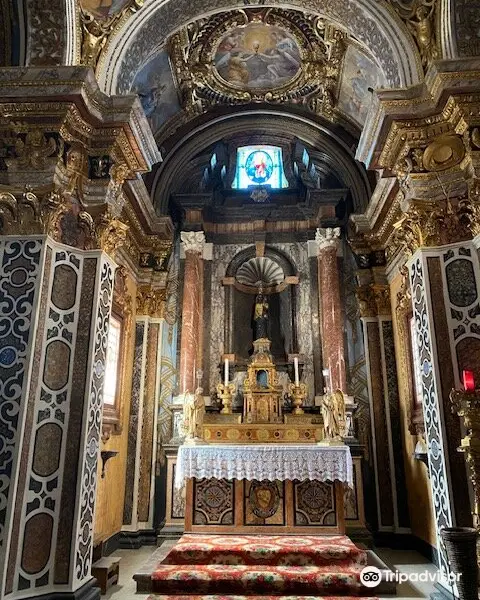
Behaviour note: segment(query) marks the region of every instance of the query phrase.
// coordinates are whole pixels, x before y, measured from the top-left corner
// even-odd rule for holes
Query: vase
[[[449,527],[441,529],[441,538],[444,544],[447,556],[451,569],[455,575],[459,576],[456,583],[460,600],[478,600],[478,576],[477,553],[476,547],[478,534],[476,529],[464,527]]]

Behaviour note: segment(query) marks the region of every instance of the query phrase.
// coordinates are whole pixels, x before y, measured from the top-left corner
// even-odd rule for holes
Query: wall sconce
[[[102,463],[101,479],[105,477],[105,467],[107,462],[110,458],[115,457],[118,453],[118,451],[109,451],[103,450],[100,452]]]
[[[419,440],[416,445],[414,450],[413,457],[417,460],[421,461],[426,465],[427,469],[427,474],[429,477],[428,462],[428,455],[427,448],[426,444],[424,440]]]

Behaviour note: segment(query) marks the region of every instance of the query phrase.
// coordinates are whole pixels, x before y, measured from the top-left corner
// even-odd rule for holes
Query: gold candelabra
[[[220,382],[217,386],[217,391],[222,401],[222,405],[221,414],[232,414],[232,409],[233,395],[235,391],[235,383],[229,383],[225,384]]]
[[[302,406],[307,394],[307,388],[305,383],[291,383],[289,387],[291,394],[293,398],[293,407],[292,414],[299,415],[304,414]]]
[[[466,431],[466,435],[462,439],[458,451],[465,453],[465,458],[469,473],[469,477],[473,487],[474,497],[474,505],[472,513],[474,526],[480,534],[480,389],[475,389],[470,391],[453,389],[450,394],[450,398],[452,405],[452,412],[463,418]],[[480,565],[480,549],[477,542],[477,561]]]

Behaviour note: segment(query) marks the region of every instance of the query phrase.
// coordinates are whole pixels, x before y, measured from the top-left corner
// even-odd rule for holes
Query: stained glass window
[[[267,186],[275,189],[286,188],[289,186],[283,170],[282,151],[280,147],[265,145],[253,145],[237,148],[237,163],[235,176],[232,186],[235,189],[247,189],[253,186]]]

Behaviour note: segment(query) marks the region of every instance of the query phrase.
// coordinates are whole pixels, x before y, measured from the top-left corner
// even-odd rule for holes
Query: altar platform
[[[175,487],[179,490],[186,482],[185,501],[185,532],[221,534],[232,533],[265,533],[278,535],[292,533],[345,534],[344,495],[344,486],[354,487],[354,472],[349,446],[324,446],[304,444],[201,445],[185,445],[179,447],[175,475]]]

